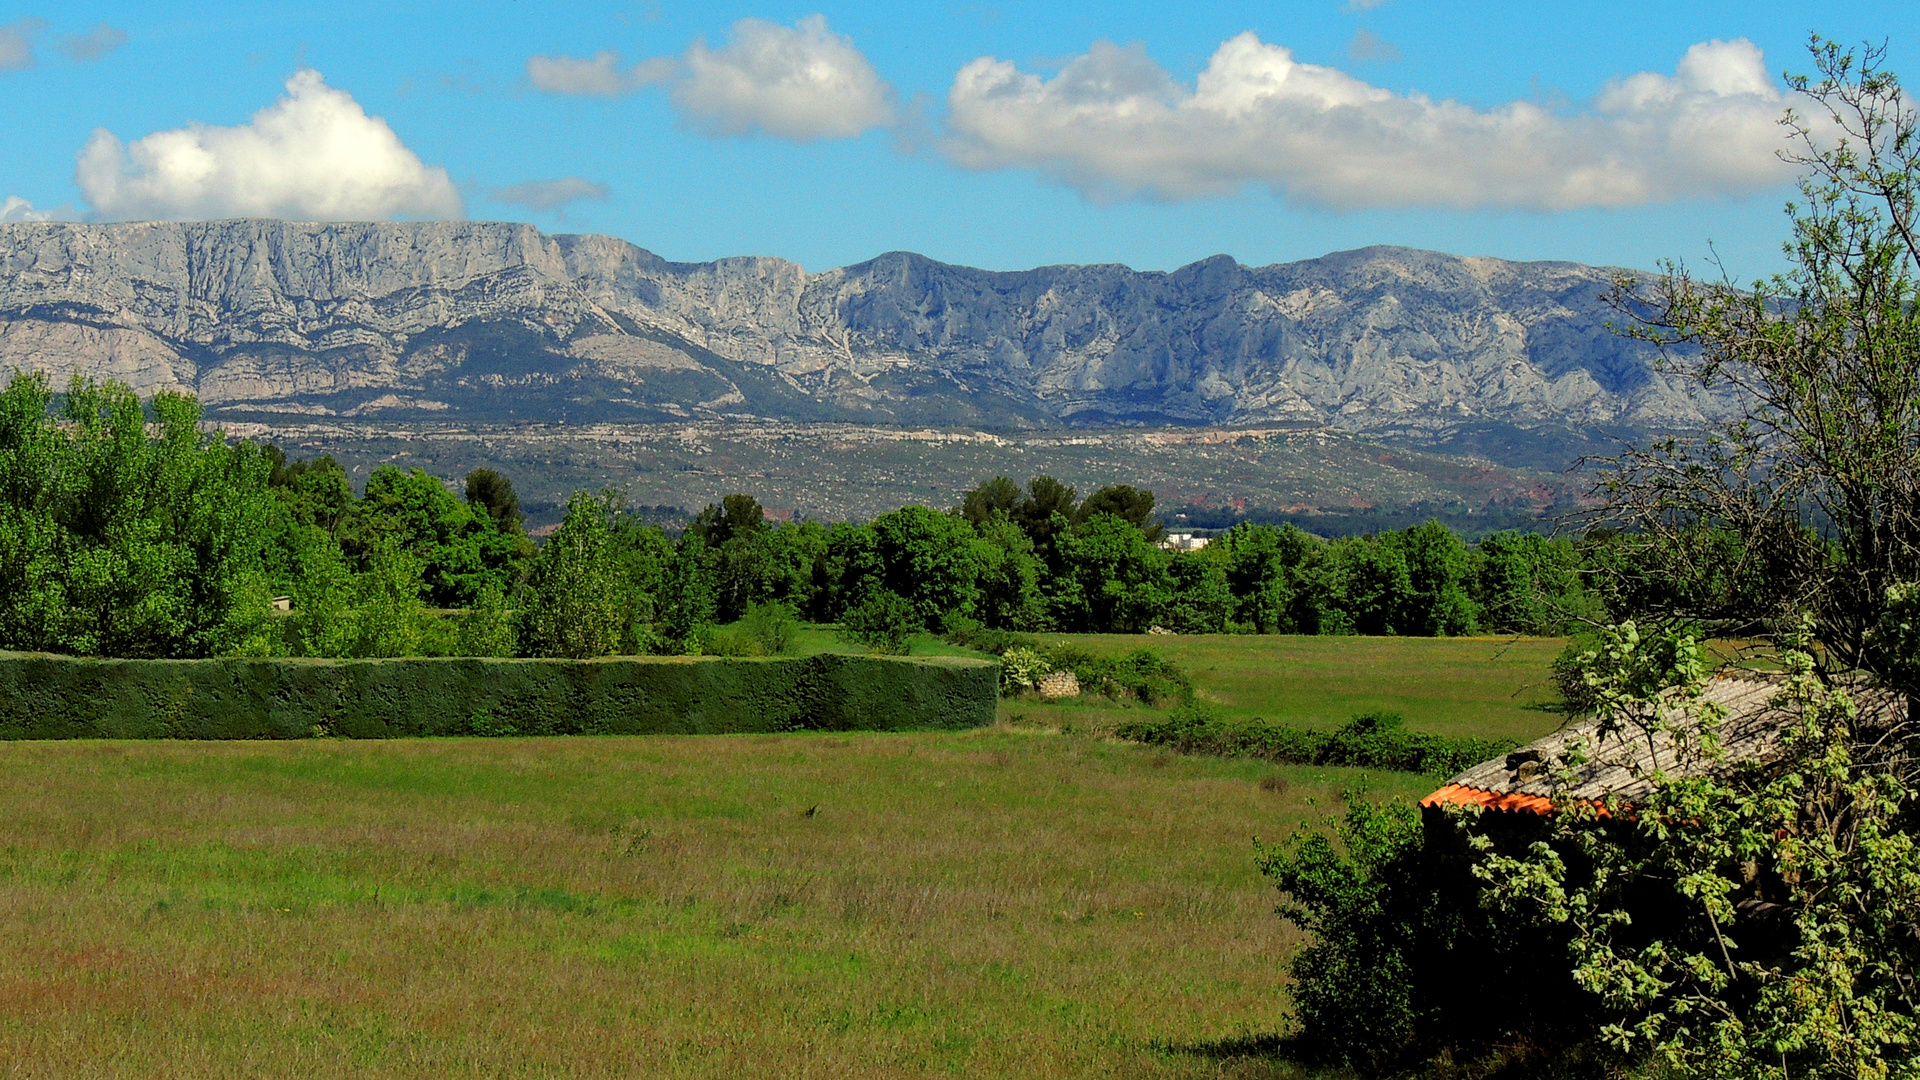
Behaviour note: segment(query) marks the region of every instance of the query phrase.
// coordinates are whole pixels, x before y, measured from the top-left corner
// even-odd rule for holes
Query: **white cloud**
[[[622,69],[620,53],[608,49],[588,58],[560,56],[534,56],[527,61],[527,75],[534,86],[547,92],[570,95],[619,96],[665,81],[673,76],[676,66],[670,58],[651,58]]]
[[[70,35],[61,39],[58,48],[70,59],[76,62],[91,61],[119,49],[130,39],[127,32],[102,22],[83,35]]]
[[[831,32],[823,15],[803,17],[793,28],[749,17],[732,25],[726,45],[716,50],[696,41],[678,58],[651,58],[623,68],[619,54],[606,50],[591,57],[535,56],[526,63],[529,80],[540,89],[560,94],[616,96],[663,82],[670,85],[673,104],[685,121],[707,134],[725,136],[759,133],[799,141],[856,136],[870,129],[894,125],[898,117],[892,90],[848,37]]]
[[[1757,47],[1745,39],[1693,45],[1672,76],[1644,73],[1612,83],[1584,113],[1566,116],[1525,101],[1485,110],[1420,94],[1397,95],[1327,67],[1297,63],[1290,52],[1247,32],[1223,43],[1191,88],[1176,81],[1139,47],[1099,43],[1046,80],[988,56],[960,70],[949,93],[948,154],[958,163],[979,169],[1034,168],[1095,198],[1140,197],[1177,200],[1232,194],[1251,184],[1265,185],[1303,203],[1340,208],[1425,206],[1557,209],[1628,206],[1684,197],[1737,195],[1777,184],[1792,174],[1775,153],[1786,144],[1778,121],[1786,104]]]
[[[683,117],[712,134],[735,135],[757,132],[795,140],[856,136],[869,129],[890,125],[894,119],[893,92],[849,39],[830,31],[823,15],[806,16],[791,28],[756,19],[744,19],[733,26],[727,46],[713,51],[697,41],[683,56],[685,75],[674,85],[673,98]]]
[[[525,182],[497,189],[492,194],[493,199],[502,203],[524,206],[537,211],[556,210],[578,201],[607,199],[611,193],[606,184],[592,182],[578,177],[566,177],[554,180]]]
[[[348,93],[328,86],[317,71],[297,72],[286,83],[286,96],[237,127],[194,126],[150,134],[127,145],[105,129],[98,129],[80,153],[75,176],[96,217],[110,219],[147,218],[187,219],[253,216],[305,220],[383,220],[399,218],[462,218],[462,200],[444,168],[426,166],[379,117],[370,117]]]
[[[25,69],[34,66],[33,39],[35,35],[46,28],[47,24],[43,19],[27,17],[10,24],[0,25],[0,72]]]
[[[31,202],[19,196],[8,196],[0,204],[0,224],[60,220],[65,220],[69,213],[63,209],[40,210],[35,208]]]

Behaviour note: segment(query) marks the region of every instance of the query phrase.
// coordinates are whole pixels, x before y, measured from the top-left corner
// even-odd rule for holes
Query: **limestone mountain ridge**
[[[102,224],[40,222],[0,225],[0,368],[47,370],[59,386],[76,374],[198,394],[214,418],[322,417],[544,423],[748,419],[1031,428],[1294,423],[1445,445],[1470,430],[1523,432],[1694,427],[1727,407],[1662,375],[1652,347],[1613,332],[1621,316],[1605,301],[1618,271],[1564,262],[1516,262],[1380,246],[1257,268],[1220,255],[1166,273],[1102,264],[988,272],[897,252],[819,274],[768,256],[678,264],[611,236],[545,234],[531,225],[487,222],[332,223],[239,220]]]

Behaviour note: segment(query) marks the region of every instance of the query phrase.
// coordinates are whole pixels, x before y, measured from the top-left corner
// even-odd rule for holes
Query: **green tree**
[[[1471,561],[1465,545],[1458,536],[1435,519],[1424,524],[1381,537],[1381,542],[1398,550],[1407,564],[1407,591],[1394,626],[1397,633],[1416,636],[1453,636],[1472,633],[1476,627],[1477,606],[1468,594]]]
[[[1408,621],[1407,604],[1414,588],[1404,552],[1397,546],[1380,542],[1376,537],[1344,540],[1330,545],[1332,588],[1329,609],[1323,615],[1319,630],[1323,633],[1354,633],[1364,635],[1392,635]]]
[[[754,601],[763,604],[779,604],[796,613],[816,613],[822,600],[826,561],[828,553],[828,532],[820,523],[808,521],[788,523],[761,531],[755,541],[761,552],[761,577],[756,584]]]
[[[459,620],[456,637],[456,650],[459,655],[483,657],[513,657],[519,652],[518,637],[505,595],[497,585],[490,583],[483,587],[471,606]]]
[[[725,497],[720,505],[708,505],[689,525],[689,530],[699,536],[708,549],[717,549],[736,538],[749,538],[766,527],[765,510],[753,497],[743,494],[733,494]]]
[[[354,580],[333,537],[314,525],[299,526],[291,594],[294,650],[299,655],[313,657],[345,657],[351,655],[355,639]]]
[[[870,525],[874,539],[873,554],[878,566],[880,588],[906,600],[914,609],[917,623],[938,630],[950,615],[971,616],[978,599],[981,573],[986,558],[976,534],[963,518],[921,506],[908,506],[874,518]]]
[[[1650,540],[1636,552],[1643,563],[1692,552],[1686,533],[1723,530],[1738,538],[1722,555],[1765,570],[1752,633],[1806,610],[1814,615],[1823,655],[1843,666],[1883,673],[1887,664],[1870,643],[1892,587],[1920,579],[1920,366],[1920,293],[1915,290],[1920,258],[1920,122],[1879,48],[1857,53],[1814,39],[1815,77],[1792,80],[1805,112],[1789,113],[1788,128],[1800,147],[1792,159],[1804,169],[1786,272],[1742,290],[1729,281],[1700,280],[1676,265],[1650,284],[1623,279],[1618,303],[1645,323],[1640,333],[1662,344],[1671,375],[1745,403],[1740,416],[1704,438],[1672,438],[1619,456],[1600,488],[1608,520]],[[1665,611],[1680,618],[1714,617],[1721,612]]]
[[[1127,485],[1108,485],[1099,489],[1080,504],[1076,512],[1077,521],[1083,522],[1101,514],[1110,514],[1127,521],[1142,531],[1150,542],[1159,542],[1164,532],[1163,527],[1153,520],[1155,497],[1154,492]]]
[[[27,574],[39,583],[37,598],[29,591],[24,605],[55,616],[37,635],[40,647],[84,655],[182,657],[258,652],[267,637],[267,589],[260,556],[272,522],[273,499],[265,490],[272,463],[259,447],[200,430],[201,410],[191,397],[163,391],[150,402],[158,437],[148,437],[146,410],[128,387],[76,380],[66,393],[62,424],[49,436],[16,430],[3,437],[16,448],[15,465],[37,458],[48,474],[36,484],[18,476],[10,486],[28,505],[15,504],[16,513],[40,519],[29,528],[16,515],[14,534],[23,545]],[[9,390],[8,423],[26,424],[37,406],[40,425],[51,428],[45,379],[17,375]],[[55,612],[47,602],[57,593],[62,608]]]
[[[1041,587],[1044,564],[1034,555],[1032,541],[1005,513],[996,511],[990,518],[976,524],[982,557],[978,597],[974,605],[977,616],[988,627],[1004,630],[1031,631],[1047,628],[1046,599]]]
[[[72,614],[67,602],[63,560],[65,535],[55,516],[65,501],[60,467],[66,456],[66,440],[58,427],[48,421],[52,395],[44,376],[16,374],[0,394],[0,644],[7,648],[36,651],[54,650],[64,644]]]
[[[877,655],[906,655],[910,650],[912,635],[925,628],[918,611],[912,602],[886,589],[877,589],[866,594],[860,603],[848,609],[842,616],[839,635],[844,640],[859,644]]]
[[[1563,634],[1583,622],[1604,622],[1605,612],[1582,585],[1580,557],[1571,541],[1505,530],[1488,536],[1478,544],[1473,572],[1472,590],[1483,627],[1498,632],[1554,636]]]
[[[497,471],[489,468],[475,468],[468,473],[464,482],[464,493],[468,505],[484,512],[500,532],[517,534],[522,531],[524,518],[519,499],[510,479]]]
[[[1011,519],[1022,498],[1022,489],[1013,479],[1003,476],[997,476],[966,492],[960,510],[961,516],[978,528],[983,526],[997,515]]]
[[[1060,541],[1073,527],[1078,518],[1078,507],[1075,490],[1052,477],[1043,475],[1030,480],[1026,496],[1014,508],[1010,517],[1032,540],[1035,554],[1045,565],[1050,578],[1059,579],[1065,572],[1064,559],[1060,551]]]
[[[564,521],[535,556],[524,590],[518,632],[520,649],[528,656],[580,659],[616,653],[628,629],[625,589],[610,544],[611,499],[579,492],[570,499]]]
[[[705,568],[704,543],[699,535],[689,530],[681,539],[665,571],[656,605],[656,647],[671,653],[697,652],[702,634],[713,624],[717,605],[712,583]]]
[[[489,582],[505,591],[517,583],[521,563],[531,553],[528,541],[515,530],[503,530],[484,504],[461,501],[442,480],[418,469],[407,471],[383,465],[370,475],[363,498],[349,508],[340,530],[345,551],[361,564],[382,537],[391,537],[421,562],[430,600],[438,607],[466,607]]]
[[[423,590],[423,563],[391,535],[378,538],[366,556],[366,567],[353,580],[354,632],[350,653],[354,657],[389,658],[420,655],[427,615],[420,596]]]
[[[1296,610],[1312,601],[1313,591],[1304,587],[1307,568],[1322,543],[1291,524],[1282,528],[1243,522],[1218,538],[1207,548],[1222,562],[1234,603],[1233,620],[1260,633],[1317,632],[1318,611]]]
[[[1182,634],[1212,634],[1225,632],[1234,606],[1233,599],[1225,569],[1216,558],[1209,557],[1203,552],[1174,553],[1168,561],[1169,594],[1163,615],[1163,623],[1166,628]]]
[[[1061,612],[1065,626],[1098,633],[1138,633],[1160,621],[1171,598],[1172,583],[1168,571],[1169,554],[1154,546],[1130,521],[1103,513],[1088,520],[1065,538],[1062,549],[1082,605],[1079,610]]]

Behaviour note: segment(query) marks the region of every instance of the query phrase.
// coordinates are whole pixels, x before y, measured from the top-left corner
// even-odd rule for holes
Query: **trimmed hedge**
[[[1228,722],[1197,707],[1188,707],[1163,720],[1138,720],[1122,723],[1114,730],[1117,736],[1139,742],[1167,746],[1180,752],[1229,756],[1254,756],[1285,763],[1352,766],[1451,776],[1509,751],[1519,744],[1503,739],[1457,739],[1406,730],[1400,714],[1377,712],[1358,715],[1333,732],[1274,725],[1257,718],[1245,723]]]
[[[359,738],[465,735],[684,734],[841,730],[917,730],[962,728],[992,723],[997,702],[998,664],[983,660],[826,655],[786,658],[621,657],[578,661],[480,658],[117,660],[0,652],[0,739],[128,738],[281,739],[331,735]]]

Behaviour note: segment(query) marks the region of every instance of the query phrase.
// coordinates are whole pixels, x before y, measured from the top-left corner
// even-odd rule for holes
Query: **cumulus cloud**
[[[1629,206],[1684,197],[1738,195],[1774,185],[1792,174],[1776,153],[1786,144],[1778,121],[1786,104],[1757,47],[1745,39],[1703,42],[1690,48],[1672,76],[1645,72],[1613,82],[1585,110],[1567,116],[1524,101],[1486,110],[1417,93],[1400,96],[1328,67],[1295,62],[1291,52],[1246,32],[1223,43],[1191,87],[1174,79],[1139,47],[1099,43],[1048,80],[991,57],[977,59],[960,70],[949,93],[948,155],[963,165],[980,169],[1033,168],[1094,198],[1188,199],[1231,194],[1251,184],[1267,186],[1300,202],[1337,208],[1429,206],[1547,210]]]
[[[806,16],[791,28],[756,19],[744,19],[733,26],[727,46],[715,51],[696,41],[683,56],[685,75],[674,85],[673,98],[682,115],[697,126],[714,134],[734,135],[758,132],[801,141],[834,137],[851,137],[894,120],[893,92],[848,38],[831,32],[823,15]]]
[[[443,168],[426,166],[379,117],[369,117],[351,95],[327,85],[318,71],[300,70],[286,82],[286,95],[238,127],[199,126],[153,133],[126,145],[105,129],[97,129],[79,156],[75,178],[98,219],[270,217],[300,220],[383,220],[399,218],[462,218],[461,196]]]
[[[97,59],[122,47],[129,39],[127,32],[102,22],[83,35],[70,35],[61,39],[58,48],[70,59],[76,62],[84,62]]]
[[[668,83],[675,108],[690,125],[709,134],[727,136],[758,133],[799,141],[856,136],[873,128],[891,126],[898,118],[894,93],[849,38],[831,31],[824,16],[815,14],[790,27],[749,17],[734,24],[724,45],[716,50],[696,41],[679,58],[653,58],[622,68],[619,54],[606,50],[591,57],[535,56],[527,62],[528,79],[539,89],[561,94],[615,96],[660,83]]]
[[[677,65],[669,58],[650,58],[622,68],[620,53],[608,49],[588,58],[560,56],[534,56],[527,61],[527,75],[534,86],[547,92],[567,95],[618,96],[666,81],[673,76]]]
[[[28,17],[9,24],[0,25],[0,72],[25,69],[34,66],[33,40],[35,35],[46,28],[46,22],[41,19]]]
[[[64,220],[69,216],[69,212],[62,208],[44,210],[36,209],[30,201],[18,196],[8,196],[0,204],[0,224],[60,220]]]
[[[611,192],[605,184],[592,182],[578,177],[567,177],[553,180],[524,182],[495,190],[491,195],[497,202],[523,206],[536,211],[557,210],[578,201],[607,199]]]

